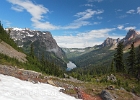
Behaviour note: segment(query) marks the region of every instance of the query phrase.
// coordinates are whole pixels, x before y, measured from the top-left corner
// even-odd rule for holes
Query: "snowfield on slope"
[[[13,77],[0,74],[0,100],[77,100],[76,98],[72,97],[61,92],[58,91],[62,88],[59,87],[56,87],[51,85],[42,83],[34,84],[30,82],[26,81],[23,81]]]

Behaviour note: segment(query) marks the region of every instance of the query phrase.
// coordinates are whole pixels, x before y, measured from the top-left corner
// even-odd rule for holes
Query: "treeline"
[[[101,64],[98,64],[94,65],[90,64],[89,66],[81,67],[76,68],[70,71],[69,74],[74,77],[80,80],[87,81],[92,81],[90,80],[96,76],[99,76],[111,73],[113,74],[118,73],[123,73],[131,76],[137,78],[137,80],[140,80],[140,46],[136,48],[134,48],[134,43],[131,44],[131,47],[130,47],[128,52],[127,53],[123,53],[124,45],[123,47],[123,42],[120,42],[117,46],[117,47],[114,53],[114,56],[110,58],[113,58],[108,65],[104,65],[102,61]],[[104,59],[106,59],[105,57]],[[100,62],[99,60],[98,62]]]
[[[130,49],[129,47],[129,51],[128,54],[126,58],[122,57],[124,56],[123,49],[123,42],[121,42],[117,45],[116,52],[114,55],[114,58],[111,65],[111,70],[109,71],[114,72],[119,72],[126,73],[135,77],[139,80],[140,80],[140,46],[139,44],[138,48],[135,49],[134,44],[134,42],[132,43]]]
[[[55,65],[55,63],[48,61],[45,57],[43,53],[42,52],[41,59],[37,58],[34,53],[34,48],[32,43],[31,46],[31,47],[29,55],[27,56],[27,60],[35,66],[36,64],[38,66],[41,72],[49,75],[52,75],[60,77],[64,77],[64,72],[60,66]]]
[[[56,56],[55,53],[47,51],[46,50],[45,46],[44,48],[45,44],[42,43],[44,42],[41,42],[38,40],[33,42],[31,41],[25,42],[23,45],[23,49],[26,53],[30,53],[30,49],[31,43],[34,47],[34,52],[35,56],[39,59],[41,59],[41,56],[44,55],[45,59],[46,59],[50,62],[54,63],[60,66],[61,66],[62,69],[65,70],[67,65],[66,64],[66,60],[62,59],[58,57],[57,58],[57,54]]]
[[[0,53],[0,64],[12,66],[17,66],[19,68],[23,68],[27,70],[32,70],[43,73],[48,75],[52,75],[60,77],[63,77],[64,73],[62,69],[54,64],[49,62],[47,62],[47,60],[43,62],[39,60],[35,57],[34,58],[28,55],[26,58],[28,61],[24,63],[19,61],[15,58],[12,58],[6,55]]]
[[[82,67],[76,68],[72,70],[69,72],[68,71],[69,75],[71,75],[73,77],[77,78],[78,80],[87,81],[92,81],[92,78],[95,78],[99,76],[104,75],[107,73],[109,73],[109,66],[105,66],[101,65],[103,66],[99,65],[101,66],[96,65],[92,66],[93,65],[86,67]]]
[[[1,20],[0,23],[0,42],[3,41],[10,45],[11,46],[18,51],[23,52],[22,48],[19,48],[13,40],[13,39],[10,38],[10,31],[9,29],[8,34],[4,29],[2,23],[1,25]]]

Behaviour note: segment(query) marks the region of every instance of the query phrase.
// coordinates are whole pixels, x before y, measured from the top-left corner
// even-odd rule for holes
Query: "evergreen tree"
[[[118,72],[124,72],[124,68],[123,55],[123,42],[121,42],[117,45],[116,52],[114,55],[114,58],[116,70]]]
[[[110,70],[112,74],[113,73],[115,72],[114,65],[114,60],[112,60],[111,66]]]
[[[139,82],[140,80],[140,44],[137,51],[136,63],[137,69],[136,67],[137,78]]]
[[[128,71],[128,73],[132,73],[130,74],[135,75],[136,67],[136,59],[135,54],[134,43],[134,41],[131,45],[128,58],[127,59],[127,64],[129,68]]]
[[[137,65],[140,65],[140,44],[137,51],[137,60],[136,58],[137,62],[136,61]]]
[[[41,56],[41,61],[40,61],[42,66],[41,69],[41,71],[45,71],[45,67],[46,63],[45,60],[44,51]]]
[[[33,59],[34,57],[34,51],[33,44],[32,42],[30,49],[30,55]]]

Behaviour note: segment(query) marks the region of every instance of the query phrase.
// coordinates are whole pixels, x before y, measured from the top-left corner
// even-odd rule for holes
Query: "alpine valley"
[[[94,47],[81,48],[83,49],[79,48],[62,48],[66,54],[68,59],[73,62],[78,66],[76,67],[87,67],[85,68],[94,66],[98,65],[96,66],[106,66],[106,67],[111,65],[112,60],[114,56],[115,50],[116,49],[119,42],[123,42],[124,48],[123,46],[124,50],[124,54],[127,55],[127,51],[128,52],[130,47],[133,42],[134,42],[134,46],[137,48],[140,44],[140,32],[135,31],[137,30],[130,29],[127,33],[127,35],[122,39],[113,39],[108,37],[102,44],[93,46]]]
[[[73,62],[78,66],[76,67],[85,67],[93,65],[93,66],[97,65],[101,65],[110,66],[115,50],[119,42],[123,42],[124,46],[124,51],[126,51],[127,52],[133,42],[134,42],[135,47],[138,47],[140,43],[140,33],[132,29],[130,29],[124,39],[113,39],[108,37],[101,45],[96,45],[92,47],[82,48],[61,48],[59,47],[49,31],[43,31],[31,30],[27,28],[23,29],[19,28],[6,28],[7,34],[9,31],[10,36],[15,42],[18,46],[18,47],[22,47],[25,52],[28,53],[29,53],[31,44],[33,45],[35,54],[39,59],[43,54],[45,58],[52,62],[53,62],[58,65],[64,67],[62,68],[66,68],[66,64],[68,61],[68,59]]]
[[[55,96],[51,95],[49,97],[46,93],[43,97],[38,94],[38,100],[46,100],[47,97],[51,100],[59,98],[63,100],[66,100],[66,98],[70,98],[72,100],[78,99],[89,100],[139,100],[140,90],[139,82],[140,78],[139,66],[140,50],[140,33],[133,29],[130,29],[127,34],[123,39],[113,39],[108,37],[102,44],[91,47],[83,48],[62,48],[57,45],[57,43],[49,31],[43,31],[31,30],[27,28],[23,29],[19,28],[8,28],[4,29],[2,25],[0,25],[0,74],[0,78],[1,92],[6,91],[11,94],[13,98],[17,98],[11,91],[16,91],[16,85],[20,87],[17,90],[23,91],[21,90],[38,93],[38,91],[42,91],[40,93],[54,92],[57,94]],[[75,63],[77,67],[68,71],[66,70],[68,61]],[[29,100],[35,100],[36,95],[32,94],[31,96],[24,92],[25,95],[21,95],[23,99],[30,98]],[[132,59],[132,55],[136,56],[137,61],[135,62],[135,66],[131,67],[129,63]],[[0,95],[0,99],[10,100],[11,97],[5,94]],[[13,80],[13,85],[12,86],[8,84],[9,80]],[[15,77],[21,80],[19,80],[12,77]],[[22,89],[22,86],[27,87]],[[34,87],[37,86],[38,90]],[[63,88],[57,88],[61,86]],[[21,98],[17,92],[19,98]],[[4,75],[9,75],[7,76],[2,76]],[[118,67],[117,62],[119,65]],[[3,85],[1,84],[6,83]],[[48,89],[48,91],[45,90]]]

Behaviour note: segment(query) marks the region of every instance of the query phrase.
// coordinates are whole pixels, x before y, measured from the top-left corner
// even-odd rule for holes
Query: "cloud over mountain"
[[[120,36],[110,35],[109,33],[115,30],[115,28],[111,28],[109,29],[105,29],[93,30],[86,32],[77,34],[74,36],[75,35],[63,36],[54,36],[54,37],[56,40],[59,46],[63,47],[74,48],[78,48],[89,47],[99,44],[101,44],[105,38],[106,39],[107,37],[111,37],[115,38],[122,37]]]

